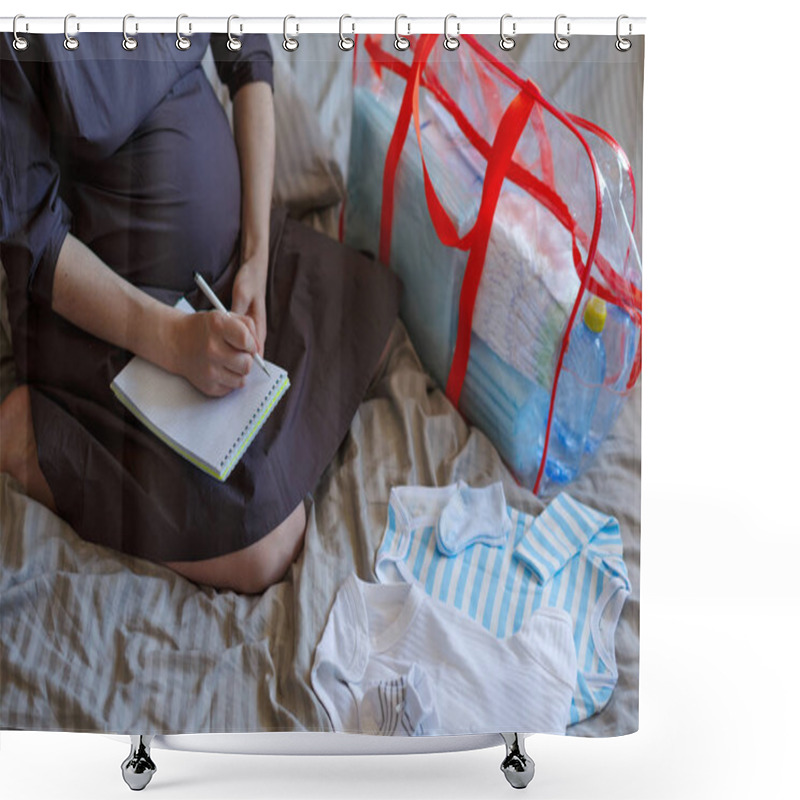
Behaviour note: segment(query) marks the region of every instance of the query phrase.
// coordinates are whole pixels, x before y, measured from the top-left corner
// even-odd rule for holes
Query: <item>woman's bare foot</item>
[[[271,585],[282,579],[302,549],[306,525],[305,505],[301,502],[286,519],[259,541],[243,549],[215,558],[200,561],[166,562],[167,566],[192,581],[222,589],[232,589],[243,594],[261,594]]]
[[[56,508],[53,495],[39,465],[30,402],[30,394],[27,386],[23,385],[14,389],[0,405],[0,472],[8,473],[18,481],[27,495],[55,512]]]

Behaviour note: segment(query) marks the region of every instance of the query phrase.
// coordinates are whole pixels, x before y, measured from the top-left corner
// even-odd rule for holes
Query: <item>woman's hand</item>
[[[175,318],[175,351],[172,359],[173,371],[184,376],[199,390],[210,396],[223,396],[235,389],[242,387],[253,364],[253,355],[256,351],[256,328],[251,318],[235,314],[226,314],[216,310],[183,315]]]
[[[232,300],[232,311],[249,319],[253,324],[256,344],[259,354],[263,356],[267,330],[266,307],[265,299],[266,293],[267,270],[268,266],[266,257],[254,257],[244,262],[239,269],[234,282]]]

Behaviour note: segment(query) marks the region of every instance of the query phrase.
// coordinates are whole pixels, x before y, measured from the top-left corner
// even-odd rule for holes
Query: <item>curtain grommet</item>
[[[629,19],[627,15],[621,15],[617,18],[616,27],[616,38],[615,47],[620,52],[626,52],[631,49],[632,43],[630,39],[624,38],[621,34],[621,21]],[[628,35],[630,36],[632,32],[632,27],[630,22],[628,22]]]
[[[79,46],[79,42],[77,38],[70,35],[68,30],[69,24],[69,20],[75,18],[76,14],[66,14],[64,21],[64,40],[63,44],[64,48],[70,51],[76,50]],[[76,22],[76,31],[80,31],[80,25]]]
[[[339,40],[338,45],[341,50],[346,52],[352,50],[355,45],[354,39],[345,36],[343,32],[343,24],[346,19],[352,19],[351,15],[345,14],[340,17],[339,24]],[[355,33],[355,28],[354,24],[351,24],[352,32]]]
[[[20,52],[27,50],[29,43],[27,39],[19,35],[18,30],[18,20],[25,19],[25,15],[18,14],[13,19],[12,32],[13,30],[13,45],[14,49]],[[27,22],[26,24],[26,31],[27,29]]]
[[[516,33],[516,23],[514,22],[511,14],[504,14],[500,20],[500,36],[499,47],[506,52],[512,50],[515,46],[516,42],[513,37]],[[507,19],[512,19],[512,35],[509,35],[504,32],[504,24]]]
[[[394,45],[395,49],[401,52],[407,50],[410,46],[410,42],[408,38],[400,35],[399,30],[399,23],[401,19],[407,19],[406,15],[402,14],[395,17],[395,38]],[[410,25],[407,23],[407,35],[410,34]]]
[[[568,37],[570,34],[570,22],[568,21],[566,25],[566,36],[562,36],[559,32],[559,20],[568,18],[565,14],[560,14],[555,17],[554,28],[554,35],[555,37],[553,45],[556,50],[560,52],[567,50],[570,44]]]
[[[453,14],[449,14],[445,16],[444,25],[444,32],[443,47],[449,51],[454,51],[459,47],[460,43],[458,36],[460,29],[460,23],[457,19],[457,15]],[[451,19],[456,19],[456,35],[452,36],[448,31],[448,24]]]
[[[188,14],[179,14],[176,20],[176,48],[182,51],[188,50],[191,45],[191,40],[182,34],[180,29],[181,19],[188,18]],[[189,23],[189,31],[191,35],[191,23]]]
[[[122,26],[123,39],[122,40],[122,47],[127,51],[132,51],[136,49],[138,45],[137,39],[127,33],[127,23],[129,19],[135,19],[134,15],[130,14],[126,14],[123,19]],[[138,22],[135,26],[135,30],[138,30]]]
[[[295,36],[290,36],[288,33],[288,24],[289,20],[294,20],[297,18],[291,15],[287,15],[284,19],[283,30],[283,34],[284,40],[282,44],[283,48],[288,52],[295,52],[299,46],[299,39]],[[296,32],[299,33],[299,24],[296,24]]]
[[[232,21],[240,18],[236,15],[232,15],[228,17],[227,28],[227,32],[228,40],[226,44],[229,51],[234,52],[238,52],[242,46],[242,41],[231,33],[231,27]],[[241,25],[240,27],[240,33],[241,31]]]

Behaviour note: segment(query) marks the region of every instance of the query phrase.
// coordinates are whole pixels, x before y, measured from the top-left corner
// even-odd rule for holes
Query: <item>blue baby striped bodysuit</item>
[[[536,518],[497,501],[502,484],[476,489],[461,483],[443,487],[396,487],[391,490],[386,531],[375,559],[376,578],[383,583],[399,582],[418,583],[426,593],[468,614],[501,639],[516,632],[538,607],[551,607],[565,610],[572,619],[578,670],[570,715],[570,725],[599,712],[606,705],[617,682],[614,636],[619,616],[630,590],[618,521],[578,502],[563,492]]]

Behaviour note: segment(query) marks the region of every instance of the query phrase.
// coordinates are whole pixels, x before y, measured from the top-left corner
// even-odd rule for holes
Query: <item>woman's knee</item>
[[[166,562],[167,566],[192,581],[222,589],[231,589],[242,594],[261,594],[269,587],[283,578],[302,548],[306,523],[305,509],[302,502],[286,519],[259,541],[241,550],[205,561],[195,562]]]
[[[27,386],[23,385],[13,389],[0,406],[0,435],[2,439],[0,446],[0,472],[8,473],[17,481],[28,496],[55,512],[56,506],[52,491],[39,465],[30,400],[30,393]]]
[[[305,507],[302,502],[287,518],[255,545],[252,553],[243,562],[243,570],[239,578],[239,591],[248,594],[259,594],[264,592],[267,588],[283,579],[302,549],[306,525]]]
[[[9,473],[19,480],[21,471],[28,455],[28,444],[33,434],[30,419],[30,400],[27,386],[19,386],[11,391],[0,405],[0,436],[2,436],[2,445],[0,449],[0,471]]]

